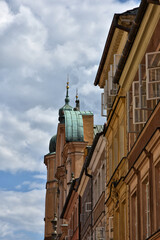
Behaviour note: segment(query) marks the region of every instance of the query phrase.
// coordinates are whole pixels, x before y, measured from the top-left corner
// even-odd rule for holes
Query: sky
[[[70,105],[75,107],[75,101],[76,89],[78,89],[81,110],[92,111],[94,114],[94,120],[95,124],[104,124],[105,118],[101,118],[100,107],[100,99],[102,90],[93,84],[114,13],[120,13],[138,6],[140,1],[136,0],[121,1],[116,0],[0,0],[0,207],[0,240],[40,240],[44,239],[44,217],[45,195],[46,169],[44,162],[44,155],[48,153],[48,147],[50,138],[56,134],[58,121],[58,109],[64,105],[66,90],[67,75],[69,75],[70,89],[69,88]]]

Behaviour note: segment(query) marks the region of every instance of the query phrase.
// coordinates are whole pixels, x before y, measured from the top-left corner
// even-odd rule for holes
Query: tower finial
[[[66,90],[66,94],[65,103],[68,104],[70,100],[69,99],[68,91],[69,89],[69,75],[67,75],[67,81]]]
[[[78,98],[78,89],[76,87],[76,101]]]
[[[75,100],[76,105],[75,110],[78,111],[80,110],[80,106],[78,96],[78,89],[76,89],[76,102]]]

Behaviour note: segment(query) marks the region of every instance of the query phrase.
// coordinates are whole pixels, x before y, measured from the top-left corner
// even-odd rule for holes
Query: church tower
[[[80,111],[79,99],[78,98],[78,92],[76,95],[76,107],[74,108],[69,105],[70,100],[69,97],[69,82],[67,82],[66,91],[65,105],[59,109],[59,122],[57,128],[57,134],[51,138],[49,148],[49,152],[44,158],[44,162],[47,168],[46,198],[45,207],[45,240],[51,240],[53,236],[53,232],[59,239],[63,239],[68,226],[66,220],[60,219],[61,214],[73,179],[79,178],[80,172],[82,168],[86,154],[87,148],[89,146],[91,146],[93,139],[93,113],[89,111]],[[52,224],[57,226],[56,227],[54,232]],[[57,225],[55,222],[55,215],[57,219]]]

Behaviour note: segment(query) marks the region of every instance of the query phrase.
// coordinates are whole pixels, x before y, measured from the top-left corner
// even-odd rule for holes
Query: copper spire
[[[69,99],[68,91],[69,89],[69,76],[68,74],[67,79],[66,92],[65,104],[68,104],[70,100]]]
[[[76,89],[76,99],[75,104],[76,102],[76,106],[75,110],[79,111],[80,110],[80,106],[78,96],[78,89]]]

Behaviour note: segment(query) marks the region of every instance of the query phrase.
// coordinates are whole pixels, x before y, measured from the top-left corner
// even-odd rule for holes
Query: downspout
[[[85,175],[88,176],[91,180],[91,240],[93,240],[93,179],[92,175],[89,174],[87,170],[87,167],[85,167]]]
[[[116,188],[120,181],[125,179],[125,176],[121,176],[121,178],[117,181],[113,181],[110,186],[110,192],[108,197],[105,202],[105,205],[107,203],[111,196],[112,188],[113,184],[115,189]]]
[[[81,240],[81,223],[80,219],[81,211],[81,196],[79,196],[78,210],[78,215],[79,229],[79,240]]]
[[[153,167],[152,169],[153,163],[153,153],[152,153],[145,148],[144,151],[149,161],[149,180],[148,178],[149,182],[150,190],[149,192],[150,206],[149,205],[150,211],[150,233],[152,234],[154,232],[154,228],[153,221],[154,217],[153,212],[154,212],[153,205],[154,207],[153,192]]]
[[[133,165],[132,168],[133,169],[135,174],[136,174],[137,178],[137,222],[138,220],[137,225],[137,234],[138,240],[141,236],[141,226],[140,228],[141,224],[140,226],[141,222],[141,216],[140,214],[141,210],[141,206],[140,201],[141,203],[140,190],[140,173],[138,169],[136,169]]]

